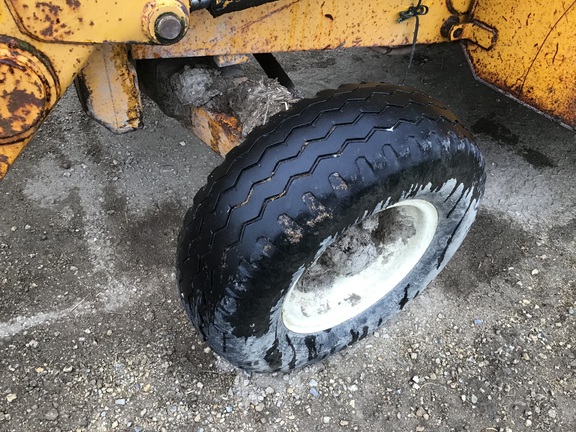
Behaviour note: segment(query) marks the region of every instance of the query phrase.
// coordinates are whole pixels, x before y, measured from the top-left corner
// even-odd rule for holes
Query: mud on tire
[[[381,84],[363,84],[324,92],[274,117],[266,126],[253,132],[240,147],[233,150],[209,178],[206,186],[200,191],[186,217],[180,236],[177,261],[178,283],[184,305],[196,329],[213,350],[240,368],[262,372],[294,369],[320,360],[371,334],[421,292],[434,279],[456,251],[473,222],[484,188],[484,162],[470,135],[440,103],[412,89]]]

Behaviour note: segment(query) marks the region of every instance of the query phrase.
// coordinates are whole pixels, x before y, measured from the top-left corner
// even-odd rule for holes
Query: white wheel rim
[[[302,268],[294,277],[282,307],[282,317],[284,325],[292,332],[304,334],[316,333],[336,326],[363,312],[379,301],[404,279],[420,260],[433,240],[438,224],[438,214],[434,206],[426,201],[415,199],[401,202],[373,215],[360,224],[350,228],[336,239],[330,238],[325,241],[316,255],[314,263],[307,269]],[[353,250],[349,254],[344,250]]]

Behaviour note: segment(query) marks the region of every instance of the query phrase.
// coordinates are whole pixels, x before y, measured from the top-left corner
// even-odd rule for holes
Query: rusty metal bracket
[[[138,129],[142,126],[142,106],[135,68],[128,58],[128,49],[126,45],[114,44],[104,44],[99,47],[90,58],[85,66],[75,80],[76,90],[85,112],[114,133],[124,133]]]
[[[493,47],[497,40],[497,30],[477,21],[468,22],[454,25],[450,28],[449,37],[451,41],[467,41],[479,46],[487,50]]]

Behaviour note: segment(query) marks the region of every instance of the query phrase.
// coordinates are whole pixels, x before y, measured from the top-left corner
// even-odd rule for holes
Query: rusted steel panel
[[[82,70],[76,81],[76,88],[84,109],[88,114],[113,132],[122,133],[139,129],[142,125],[142,107],[135,69],[128,58],[128,51],[126,45],[112,45],[106,44],[99,47]]]
[[[264,5],[214,18],[205,10],[194,11],[190,17],[190,30],[181,41],[168,47],[152,46],[133,46],[132,55],[136,58],[184,57],[324,49],[363,46],[394,46],[411,44],[414,32],[415,20],[408,20],[398,24],[399,13],[405,10],[415,2],[404,0],[393,0],[384,2],[380,0],[280,0]],[[429,14],[420,17],[418,43],[435,43],[449,40],[439,32],[444,22],[453,15],[448,8],[445,0],[430,0],[424,2],[429,8]],[[459,11],[468,3],[461,0],[456,2]]]
[[[475,4],[471,18],[482,22],[498,31],[498,41],[489,51],[469,43],[465,43],[467,55],[476,77],[507,95],[558,121],[571,129],[576,129],[576,24],[576,3],[559,0],[531,0],[520,2],[512,2],[501,0],[478,0]]]
[[[96,43],[109,42],[137,42],[142,43],[157,42],[154,33],[154,25],[159,16],[166,13],[171,13],[184,21],[187,27],[189,11],[189,2],[184,0],[125,0],[121,1],[113,0],[53,0],[49,1],[7,0],[21,30],[39,40],[54,42]]]

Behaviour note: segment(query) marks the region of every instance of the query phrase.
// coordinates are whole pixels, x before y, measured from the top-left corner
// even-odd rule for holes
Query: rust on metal
[[[169,45],[178,41],[183,37],[189,27],[189,18],[190,14],[189,7],[189,3],[185,3],[178,0],[159,0],[153,1],[146,4],[143,11],[141,21],[142,27],[147,35],[150,42]],[[179,23],[179,34],[173,38],[165,38],[162,34],[160,27],[163,20],[169,16],[171,24]]]
[[[154,27],[157,17],[167,13],[174,14],[187,25],[187,18],[189,14],[189,2],[182,0],[126,0],[122,1],[112,0],[87,1],[71,0],[30,1],[26,0],[7,0],[13,15],[17,20],[18,25],[23,32],[39,40],[54,42],[80,43],[129,42],[147,43],[152,42],[159,43],[155,34]]]
[[[42,116],[46,102],[45,95],[41,86],[37,86],[40,91],[38,95],[23,89],[17,89],[13,88],[8,94],[2,94],[0,97],[0,105],[8,109],[6,115],[2,114],[0,118],[0,136],[3,138],[10,138],[28,130],[36,124]],[[0,60],[0,82],[4,83],[8,80],[6,71],[3,71],[4,64]]]
[[[0,65],[0,180],[4,177],[13,163],[61,95],[63,88],[67,88],[94,48],[89,45],[69,45],[49,44],[30,37],[24,33],[14,20],[15,14],[8,10],[9,2],[0,2]]]
[[[254,6],[248,9],[215,17],[207,9],[190,12],[187,0],[101,0],[97,2],[81,0],[47,0],[43,1],[5,0],[0,5],[0,66],[0,178],[4,174],[73,78],[82,70],[77,87],[88,112],[114,131],[131,130],[140,126],[141,108],[136,76],[128,57],[128,48],[115,43],[159,43],[155,25],[164,14],[174,14],[184,25],[181,29],[194,28],[172,46],[134,45],[130,48],[131,58],[142,59],[213,56],[223,65],[235,62],[247,53],[262,53],[364,46],[381,46],[394,47],[411,44],[415,29],[414,20],[397,23],[398,14],[414,3],[406,0],[276,0],[217,0],[212,10],[213,14]],[[475,74],[479,79],[572,128],[576,128],[576,84],[574,68],[576,58],[576,2],[565,3],[561,0],[513,2],[502,0],[425,0],[430,12],[419,20],[418,42],[424,44],[462,39]],[[193,122],[195,132],[220,154],[225,154],[242,139],[243,127],[236,117],[204,105],[194,108],[186,105],[185,117]],[[160,22],[169,25],[162,33],[171,37],[173,21]],[[111,45],[93,46],[106,42],[115,42]]]
[[[191,116],[192,124],[191,129],[200,139],[211,147],[216,152],[224,156],[242,141],[242,126],[237,118],[231,115],[213,112],[209,110],[200,107],[191,109]]]
[[[78,95],[86,112],[91,116],[110,130],[117,133],[123,133],[135,130],[142,126],[142,107],[136,72],[128,57],[128,48],[124,45],[110,45],[106,44],[99,47],[90,58],[75,82]]]
[[[457,16],[465,15],[469,13],[471,9],[473,4],[473,0],[446,0],[446,6],[451,13]]]
[[[0,181],[4,178],[9,169],[23,149],[27,143],[29,139],[26,139],[19,143],[10,145],[6,145],[0,146]]]
[[[414,32],[414,22],[397,23],[399,12],[405,10],[410,2],[403,0],[393,0],[385,2],[378,0],[279,0],[256,7],[213,18],[208,10],[196,10],[189,16],[191,29],[181,41],[168,47],[139,45],[133,47],[132,54],[134,58],[157,58],[206,56],[330,49],[344,47],[371,46],[398,46],[411,44]],[[454,14],[448,10],[445,0],[427,0],[426,4],[429,8],[429,13],[421,19],[418,34],[418,42],[425,44],[448,41],[446,37],[441,35],[440,29],[445,21]],[[472,1],[454,1],[459,11]]]
[[[507,95],[554,119],[570,129],[576,129],[576,73],[574,67],[576,60],[576,2],[566,3],[561,0],[550,0],[544,8],[540,1],[509,2],[501,0],[478,0],[475,4],[472,13],[472,18],[498,30],[498,40],[489,51],[470,43],[465,43],[467,55],[476,77]]]
[[[226,13],[233,12],[250,8],[261,5],[267,3],[275,2],[277,0],[214,0],[210,6],[210,10],[213,14],[217,16]]]
[[[30,48],[22,41],[0,35],[0,145],[14,143],[30,136],[45,117],[58,92],[57,80],[54,76],[53,71],[45,58],[39,56],[37,51]]]
[[[478,21],[472,21],[459,24],[455,24],[449,29],[450,41],[461,41],[465,40],[488,50],[496,43],[498,35],[496,30]],[[445,29],[444,25],[442,29],[443,31]]]
[[[80,1],[76,0],[66,0],[66,3],[71,9],[76,10],[81,6],[81,5]]]
[[[454,15],[448,18],[443,24],[440,30],[441,33],[444,37],[449,38],[450,36],[451,29],[456,25],[460,23],[460,19],[458,16]]]
[[[44,2],[36,2],[36,7],[41,15],[42,14],[44,18],[40,22],[42,27],[38,30],[41,35],[47,38],[53,37],[57,33],[71,34],[72,31],[66,23],[61,23],[60,16],[62,12],[62,8],[57,5]]]
[[[249,56],[245,55],[222,55],[220,56],[214,56],[213,59],[215,63],[219,68],[246,63],[249,59]]]

